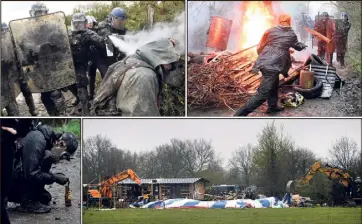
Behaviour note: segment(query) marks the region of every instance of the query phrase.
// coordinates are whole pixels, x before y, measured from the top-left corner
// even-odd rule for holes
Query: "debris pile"
[[[231,109],[231,107],[237,107],[246,102],[247,99],[254,93],[255,93],[261,82],[261,72],[255,74],[251,72],[255,63],[256,55],[254,46],[233,54],[226,52],[222,52],[218,54],[213,53],[205,55],[189,53],[189,57],[192,59],[189,61],[188,72],[188,103],[191,108],[205,108],[218,107],[223,104]],[[298,75],[303,66],[303,62],[295,62],[295,68],[290,70],[288,79],[284,79],[282,75],[280,75],[280,85],[284,84],[287,80],[293,79]]]

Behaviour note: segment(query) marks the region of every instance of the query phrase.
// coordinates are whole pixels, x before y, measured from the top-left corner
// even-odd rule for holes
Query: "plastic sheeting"
[[[217,201],[202,201],[190,199],[177,199],[161,200],[153,202],[148,203],[140,207],[143,208],[160,209],[181,208],[212,208],[216,209],[235,208],[284,208],[289,206],[273,196],[268,198],[254,200],[248,199],[227,200]]]

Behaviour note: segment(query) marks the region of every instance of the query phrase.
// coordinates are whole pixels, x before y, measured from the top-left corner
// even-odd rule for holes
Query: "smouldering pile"
[[[229,56],[219,56],[216,61],[205,64],[190,64],[188,67],[188,103],[191,108],[204,108],[217,107],[223,104],[230,108],[231,107],[239,106],[244,103],[257,88],[260,84],[261,75],[255,75],[250,73],[252,67],[255,62],[241,53],[237,53]]]

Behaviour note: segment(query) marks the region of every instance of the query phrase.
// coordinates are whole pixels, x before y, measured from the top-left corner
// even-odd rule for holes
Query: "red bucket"
[[[213,16],[212,19],[210,26],[208,35],[208,39],[206,45],[208,47],[216,49],[220,51],[223,51],[227,49],[228,42],[231,30],[232,24],[232,20],[225,19],[220,17]]]

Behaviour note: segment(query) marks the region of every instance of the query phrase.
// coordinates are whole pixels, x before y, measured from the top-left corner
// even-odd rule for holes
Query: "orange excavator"
[[[98,186],[100,190],[99,191],[96,189],[88,190],[88,196],[89,194],[92,198],[96,198],[98,199],[102,197],[104,197],[108,199],[111,199],[113,195],[112,190],[112,186],[123,180],[130,178],[131,179],[139,185],[141,185],[141,180],[133,170],[129,169],[126,170],[121,172],[109,178],[98,184]]]

